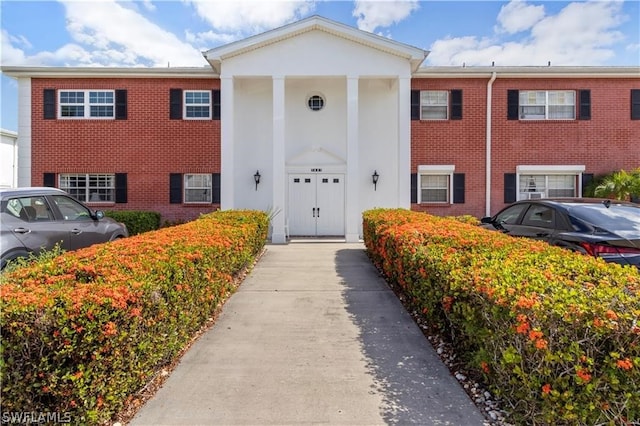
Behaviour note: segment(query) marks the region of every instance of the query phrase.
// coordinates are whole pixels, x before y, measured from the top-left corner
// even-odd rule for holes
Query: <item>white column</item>
[[[272,190],[273,198],[273,208],[279,213],[272,218],[272,229],[271,242],[275,244],[282,244],[286,243],[285,225],[285,216],[287,207],[285,204],[285,191],[287,187],[285,168],[285,80],[284,76],[273,76],[273,169],[273,186]]]
[[[234,199],[235,197],[234,182],[235,178],[234,133],[235,122],[234,107],[234,84],[233,77],[221,77],[221,209],[226,210],[233,209],[235,205]]]
[[[359,242],[359,225],[361,222],[361,212],[359,202],[359,193],[358,189],[359,175],[359,102],[358,98],[359,94],[359,77],[348,76],[347,79],[347,160],[346,201],[345,208],[346,212],[345,231],[345,236],[346,242]]]
[[[398,181],[398,198],[397,202],[399,208],[410,208],[411,194],[411,182],[410,177],[411,169],[411,113],[410,109],[411,79],[408,77],[400,77],[398,80]]]
[[[32,165],[31,161],[32,133],[31,110],[32,106],[31,97],[32,93],[31,78],[18,78],[18,104],[19,108],[18,112],[17,167],[17,187],[27,187],[32,186]]]

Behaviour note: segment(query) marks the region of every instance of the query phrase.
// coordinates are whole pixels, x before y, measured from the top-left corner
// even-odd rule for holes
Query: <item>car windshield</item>
[[[575,206],[570,209],[570,214],[575,217],[595,226],[614,232],[628,232],[640,234],[640,207],[612,204],[608,209],[605,205],[597,204],[591,205],[583,205]]]

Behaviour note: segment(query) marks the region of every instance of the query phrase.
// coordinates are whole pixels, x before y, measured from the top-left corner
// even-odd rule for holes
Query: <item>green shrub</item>
[[[117,221],[126,224],[130,236],[132,236],[159,229],[161,217],[160,213],[151,211],[137,211],[120,210],[116,211],[105,211],[105,215],[112,218]]]
[[[1,278],[0,325],[2,332],[0,359],[3,412],[46,412],[69,413],[72,424],[98,424],[106,422],[124,406],[129,397],[149,381],[160,368],[173,360],[193,335],[213,314],[235,289],[234,275],[251,262],[265,245],[269,223],[266,213],[247,211],[226,211],[205,215],[193,222],[50,257],[3,274]]]
[[[471,371],[485,380],[489,388],[511,408],[511,420],[518,424],[627,424],[640,421],[640,294],[640,272],[632,267],[623,267],[532,240],[518,239],[446,218],[402,210],[372,210],[364,213],[364,240],[370,257],[389,279],[398,283],[430,324],[449,335]]]

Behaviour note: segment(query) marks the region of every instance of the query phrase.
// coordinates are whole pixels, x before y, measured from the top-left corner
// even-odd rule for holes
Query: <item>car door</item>
[[[68,250],[69,241],[68,232],[64,229],[56,222],[54,213],[45,196],[32,196],[18,197],[8,200],[7,204],[4,210],[3,221],[3,227],[8,227],[16,238],[29,250],[37,254],[43,250],[50,250],[54,248],[56,244],[60,244],[61,249]]]
[[[105,235],[104,227],[99,221],[94,219],[93,214],[85,205],[70,197],[62,195],[50,195],[49,197],[58,210],[61,217],[60,225],[68,234],[68,244],[69,250],[73,250],[95,244],[104,242],[109,239]]]
[[[511,235],[518,236],[550,242],[554,237],[557,231],[557,212],[553,207],[542,204],[533,204],[525,211],[520,224],[511,233]]]
[[[499,230],[504,233],[511,235],[515,228],[516,232],[522,216],[529,206],[529,203],[519,203],[510,206],[498,213],[492,220],[491,224],[494,228]]]

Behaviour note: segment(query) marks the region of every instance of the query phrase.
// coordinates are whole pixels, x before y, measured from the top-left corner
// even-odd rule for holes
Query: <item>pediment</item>
[[[321,147],[311,147],[311,148],[294,155],[286,161],[286,166],[297,166],[338,165],[342,165],[346,164],[346,159]]]
[[[222,62],[231,58],[253,52],[292,38],[312,32],[319,32],[331,35],[344,40],[408,61],[411,65],[411,69],[414,73],[427,56],[427,51],[408,45],[368,32],[364,31],[318,16],[313,16],[282,27],[203,52],[204,56],[217,73],[221,73]]]

